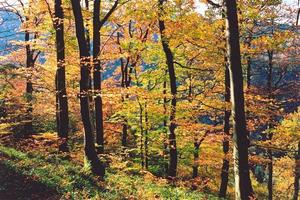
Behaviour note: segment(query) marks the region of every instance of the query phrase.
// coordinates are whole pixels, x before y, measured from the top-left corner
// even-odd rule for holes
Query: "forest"
[[[122,200],[198,200],[202,199],[271,200],[299,200],[300,168],[300,0],[295,0],[0,0],[0,200],[57,200],[61,199]]]

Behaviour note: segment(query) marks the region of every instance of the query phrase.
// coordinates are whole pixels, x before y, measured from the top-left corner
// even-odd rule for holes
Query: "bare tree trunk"
[[[273,159],[272,150],[268,148],[267,155],[269,159],[268,168],[268,200],[272,200],[273,198]],[[268,67],[267,84],[267,88],[269,93],[268,95],[270,99],[272,96],[272,87],[273,69],[273,57],[274,51],[272,50],[268,50]],[[268,133],[268,139],[271,142],[273,134],[272,133]],[[272,124],[270,123],[268,123],[269,130],[271,127],[272,129]]]
[[[71,0],[75,22],[76,31],[76,35],[78,42],[80,54],[80,72],[81,76],[80,85],[80,97],[81,115],[83,123],[85,134],[84,143],[85,155],[87,159],[90,163],[93,173],[94,173],[102,177],[104,176],[105,170],[103,163],[99,159],[96,152],[94,140],[93,129],[90,117],[89,94],[89,85],[90,71],[89,67],[90,63],[90,55],[86,41],[85,36],[83,19],[80,5],[79,0]]]
[[[94,79],[95,101],[95,108],[96,130],[96,142],[98,146],[99,150],[99,154],[104,152],[104,136],[103,115],[103,106],[101,92],[101,70],[100,49],[100,18],[99,20],[100,12],[100,0],[94,0],[93,24],[93,53],[94,75]]]
[[[272,200],[273,198],[272,199],[273,195],[273,160],[272,151],[270,150],[268,150],[269,163],[268,164],[268,200]]]
[[[251,55],[249,52],[246,56],[247,66],[247,70],[246,77],[247,83],[246,81],[247,85],[246,84],[247,88],[248,89],[249,89],[251,85],[251,79],[252,73],[251,75],[252,68],[251,63],[252,65],[251,60]],[[250,32],[249,35],[247,39],[246,44],[249,49],[251,48],[252,36],[252,35]]]
[[[32,75],[32,71],[31,73],[34,64],[33,59],[33,52],[30,47],[30,44],[26,44],[26,67],[28,70],[29,71],[27,75],[26,76],[26,92],[25,94],[27,106],[27,111],[25,120],[24,130],[25,136],[27,136],[33,133],[33,127],[32,123],[33,117],[32,118],[33,107],[32,102],[33,98],[33,94]],[[25,42],[29,43],[28,42],[30,41],[30,35],[29,31],[26,30],[25,33]]]
[[[227,44],[229,64],[231,87],[231,95],[232,111],[233,127],[234,161],[235,183],[235,198],[238,200],[243,200],[250,199],[253,195],[253,190],[252,188],[249,170],[248,155],[249,138],[248,133],[246,128],[246,124],[244,102],[243,83],[243,79],[241,61],[239,38],[239,32],[237,10],[236,0],[226,0],[226,10],[227,18],[226,22],[227,30]]]
[[[57,121],[58,127],[57,127],[59,138],[60,136],[61,142],[59,145],[59,151],[67,151],[68,149],[67,141],[68,137],[69,122],[68,107],[68,101],[66,89],[65,63],[65,52],[64,29],[64,14],[62,6],[62,0],[55,0],[55,19],[54,23],[56,32],[56,47],[57,59],[56,82],[56,87],[57,109]]]
[[[196,139],[194,142],[194,157],[193,172],[193,176],[191,177],[195,178],[198,177],[198,173],[199,161],[199,150],[200,144]]]
[[[121,87],[123,88],[127,88],[128,82],[128,70],[129,58],[127,59],[126,64],[123,58],[120,58],[121,68]],[[128,135],[127,131],[128,129],[127,120],[126,116],[123,116],[122,129],[122,134],[121,143],[123,147],[126,147],[127,145],[127,135]],[[117,42],[119,46],[121,45],[120,40],[121,35],[119,31],[117,34]],[[125,101],[126,95],[122,95],[122,103]],[[122,51],[121,47],[119,47],[120,51],[121,54],[122,52]]]
[[[268,68],[267,83],[267,87],[270,93],[271,93],[272,87],[272,81],[273,65],[273,50],[268,50],[268,60],[269,60],[268,64]]]
[[[221,178],[221,182],[219,194],[219,197],[221,197],[225,198],[226,196],[228,184],[229,166],[229,161],[227,156],[229,151],[229,147],[230,129],[230,115],[231,115],[230,111],[226,109],[224,115],[224,134],[225,134],[223,142],[223,149],[224,157],[222,167]],[[230,102],[230,77],[229,70],[227,62],[228,62],[227,57],[225,57],[225,96],[225,102],[228,103]]]
[[[176,111],[177,97],[176,99],[177,92],[176,79],[173,54],[169,46],[169,40],[165,35],[165,23],[162,17],[164,14],[164,10],[163,5],[165,1],[166,0],[159,0],[159,27],[161,36],[161,40],[163,48],[166,58],[166,63],[167,63],[170,82],[170,87],[172,96],[171,103],[170,119],[169,132],[170,130],[169,137],[169,144],[170,158],[168,176],[171,177],[176,177],[177,169],[177,155],[176,136],[175,132],[176,126],[175,120],[176,116]]]
[[[148,112],[147,105],[147,101],[145,104],[145,126],[146,124],[145,131],[145,139],[144,143],[145,149],[145,167],[148,171],[149,164],[148,151],[148,140],[149,124]]]
[[[168,172],[168,162],[166,162],[167,158],[168,150],[168,139],[167,122],[166,116],[167,114],[167,96],[166,98],[167,92],[167,75],[168,73],[166,69],[165,71],[163,85],[163,105],[164,113],[163,111],[164,117],[163,123],[164,129],[164,139],[163,143],[164,147],[163,154],[164,161],[165,163],[164,168],[166,175]]]
[[[143,108],[141,103],[139,101],[139,106],[140,110],[139,117],[140,133],[141,134],[140,137],[140,151],[141,165],[144,170],[145,164],[144,149],[144,135],[143,120]]]

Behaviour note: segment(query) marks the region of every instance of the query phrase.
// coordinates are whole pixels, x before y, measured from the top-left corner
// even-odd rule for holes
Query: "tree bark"
[[[163,110],[164,118],[163,122],[164,130],[164,137],[163,144],[164,148],[163,153],[163,158],[165,163],[164,168],[166,175],[168,172],[168,164],[167,160],[168,150],[168,139],[167,122],[167,117],[166,119],[167,113],[167,96],[166,98],[167,92],[167,76],[168,72],[166,69],[165,71],[163,85]]]
[[[230,76],[232,112],[233,126],[234,161],[235,183],[235,198],[238,200],[242,199],[243,200],[250,199],[253,195],[253,191],[250,178],[248,158],[248,150],[249,142],[248,133],[246,127],[245,111],[244,104],[243,81],[240,50],[239,37],[239,32],[236,0],[225,0],[226,7],[226,11],[227,17],[226,23],[227,29],[227,47],[229,63]]]
[[[161,36],[161,40],[163,48],[166,58],[166,62],[168,69],[169,76],[170,82],[170,87],[172,96],[171,103],[170,115],[169,120],[170,118],[169,132],[170,130],[169,137],[169,146],[170,156],[169,165],[168,176],[171,177],[176,177],[177,169],[177,157],[176,136],[175,132],[176,126],[175,120],[176,116],[176,111],[177,97],[176,99],[177,92],[176,79],[173,54],[169,46],[169,40],[165,35],[165,23],[162,17],[164,13],[163,5],[165,1],[166,0],[159,0],[159,28]]]
[[[273,195],[273,161],[272,150],[268,150],[269,163],[268,164],[268,200],[272,200],[273,198],[272,199]]]
[[[268,50],[268,68],[267,83],[267,87],[270,93],[271,93],[272,87],[272,81],[273,65],[273,50]]]
[[[129,59],[131,58],[127,58],[126,65],[123,58],[120,58],[121,68],[121,87],[125,89],[125,87],[126,89],[128,84],[128,87],[130,83],[128,83],[128,69]],[[126,147],[127,145],[127,138],[128,132],[127,134],[128,129],[127,120],[126,116],[123,116],[122,129],[122,134],[121,143],[123,147]],[[120,42],[121,34],[119,31],[117,34],[117,42],[119,46],[122,44]],[[125,102],[126,95],[122,95],[122,103]],[[122,53],[122,50],[120,46],[119,49],[120,49],[120,53]]]
[[[55,20],[54,22],[56,34],[56,53],[57,59],[56,82],[56,87],[57,109],[57,123],[58,127],[57,128],[59,138],[60,137],[61,141],[59,145],[59,151],[67,151],[68,149],[67,141],[68,137],[69,120],[68,109],[68,101],[66,89],[65,63],[65,51],[64,30],[64,26],[63,22],[64,18],[64,14],[62,6],[62,0],[55,0]]]
[[[27,68],[29,72],[30,73],[26,75],[26,92],[25,94],[27,106],[27,111],[25,120],[24,129],[25,136],[27,136],[33,133],[33,127],[32,123],[33,117],[32,118],[33,107],[32,103],[33,97],[33,91],[32,78],[32,74],[31,70],[32,70],[34,64],[33,57],[33,52],[31,49],[30,44],[28,44],[28,43],[30,40],[30,34],[28,30],[26,30],[25,33],[25,42],[27,43],[26,46],[26,68]]]
[[[148,151],[148,140],[149,124],[148,112],[147,105],[147,101],[145,104],[145,126],[146,124],[145,131],[145,137],[144,144],[145,148],[144,146],[145,150],[145,167],[147,171],[148,169],[149,164]]]
[[[89,83],[90,71],[89,67],[90,63],[90,55],[88,47],[86,42],[84,30],[84,26],[82,14],[81,10],[80,1],[78,0],[71,0],[75,22],[76,31],[76,35],[79,47],[80,57],[80,72],[81,76],[80,85],[80,99],[81,115],[83,123],[85,133],[84,144],[85,155],[87,159],[90,163],[92,171],[96,174],[103,178],[105,170],[103,163],[99,159],[96,152],[94,140],[93,129],[90,117],[89,94]]]
[[[268,148],[267,155],[269,159],[268,168],[268,200],[272,200],[273,194],[273,161],[272,150]],[[268,70],[267,81],[268,97],[271,98],[272,98],[272,89],[273,63],[273,57],[274,51],[272,50],[268,50]],[[268,133],[268,140],[271,142],[273,134],[272,133]],[[268,124],[269,129],[273,127],[273,126],[270,121]],[[273,118],[272,116],[271,118]]]
[[[193,172],[193,176],[191,177],[195,178],[198,177],[198,173],[199,161],[199,153],[200,141],[199,143],[196,139],[196,141],[194,141],[194,157]]]
[[[100,44],[101,40],[100,35],[100,0],[94,0],[93,24],[93,55],[94,75],[94,79],[95,101],[95,109],[96,131],[96,142],[98,147],[99,153],[103,153],[104,151],[104,135],[103,114],[103,106],[101,92],[101,70],[100,49]]]
[[[140,152],[141,164],[143,170],[145,166],[144,148],[144,135],[143,120],[143,108],[141,103],[139,101],[139,107],[140,111],[139,116],[140,134],[141,134],[140,137]]]
[[[226,196],[228,183],[229,167],[229,161],[227,156],[229,151],[229,147],[230,129],[230,115],[231,115],[230,111],[226,109],[224,115],[224,134],[225,134],[223,142],[223,149],[224,157],[222,166],[221,179],[221,183],[219,193],[219,197],[221,197],[225,198]],[[227,62],[228,62],[227,57],[225,59],[225,96],[225,102],[228,103],[230,102],[230,77],[229,70]]]

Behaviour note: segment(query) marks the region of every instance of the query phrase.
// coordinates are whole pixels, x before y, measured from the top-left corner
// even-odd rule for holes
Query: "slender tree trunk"
[[[26,92],[25,94],[27,106],[27,110],[24,128],[25,136],[27,136],[33,133],[33,127],[32,123],[33,117],[32,118],[33,107],[32,102],[33,98],[33,94],[32,75],[32,71],[34,63],[33,58],[33,52],[30,47],[30,44],[26,44],[26,68],[28,69],[28,73],[26,79]],[[29,31],[26,30],[25,33],[25,42],[29,42],[30,40],[30,35]]]
[[[249,138],[246,126],[245,111],[244,104],[243,81],[240,50],[239,37],[239,32],[237,10],[236,0],[225,0],[227,17],[226,23],[227,29],[227,43],[229,64],[231,87],[231,95],[232,111],[233,127],[234,161],[235,183],[235,198],[238,200],[245,200],[250,199],[253,195],[253,190],[252,188],[249,170],[248,155]]]
[[[56,123],[57,133],[59,133],[60,121],[59,110],[60,112],[59,105],[59,100],[57,92],[58,91],[57,76],[57,70],[55,76],[55,80],[56,96]],[[61,151],[60,148],[61,143],[59,141],[58,147],[59,151]],[[62,137],[61,140],[63,140]]]
[[[122,125],[122,145],[123,147],[127,147],[127,139],[128,131],[127,133],[128,129],[128,125],[127,124],[128,122],[126,118],[125,117]]]
[[[247,66],[246,81],[247,81],[246,83],[247,89],[249,89],[251,85],[251,75],[252,77],[251,73],[252,69],[251,62],[251,55],[249,52],[246,56]],[[251,47],[252,38],[252,34],[249,34],[249,36],[246,42],[247,47],[250,49]]]
[[[96,130],[96,142],[99,147],[99,153],[103,153],[104,151],[104,136],[103,115],[103,106],[101,92],[101,70],[100,49],[100,18],[99,20],[100,12],[100,0],[94,0],[93,24],[93,53],[94,75],[94,79],[95,101],[95,108]]]
[[[86,19],[85,30],[86,39],[87,47],[89,50],[89,52],[91,48],[89,47],[91,47],[90,38],[89,23],[90,20],[89,15]],[[90,8],[89,4],[89,0],[84,0],[86,12],[87,10],[88,12]]]
[[[227,155],[228,157],[229,149],[230,127],[230,115],[231,115],[230,111],[226,109],[224,115],[224,132],[225,136],[223,142],[223,149],[224,157],[222,167],[221,178],[221,182],[219,194],[219,197],[221,197],[225,198],[226,196],[228,184],[229,166],[229,161]],[[225,57],[225,96],[225,102],[228,103],[230,102],[230,77],[229,70],[227,62],[228,62],[227,57]]]
[[[166,162],[168,153],[168,139],[167,122],[167,117],[166,119],[167,113],[167,96],[166,98],[167,92],[167,76],[168,72],[169,71],[165,70],[163,86],[163,100],[164,118],[163,122],[164,130],[164,137],[163,146],[164,144],[163,156],[165,163],[164,167],[166,175],[167,173],[168,175],[168,162]]]
[[[91,52],[91,46],[90,29],[90,15],[86,15],[88,16],[84,19],[85,29],[85,33],[86,43],[89,53]],[[89,95],[89,99],[90,105],[89,103],[90,108],[91,118],[93,129],[93,130],[95,129],[94,118],[95,120],[94,104],[93,99],[93,95]],[[89,76],[89,92],[92,93],[93,91],[93,73],[90,73]],[[84,0],[84,5],[85,11],[90,12],[90,0]],[[93,69],[94,65],[93,64],[89,66],[91,71],[93,72],[95,70]],[[93,61],[90,56],[90,60],[91,62]]]
[[[273,160],[272,151],[270,150],[268,150],[269,163],[268,164],[268,200],[272,200],[273,198],[272,199],[273,195]]]
[[[295,170],[294,174],[295,172],[294,185],[294,189],[293,200],[298,200],[299,192],[300,188],[299,188],[300,172],[300,142],[298,142],[298,151],[296,156],[295,157]]]
[[[128,57],[126,65],[125,62],[123,58],[120,58],[121,68],[121,86],[122,88],[126,88],[128,76],[128,67],[129,59]],[[127,145],[127,128],[128,130],[127,120],[126,116],[123,116],[122,129],[122,134],[121,143],[123,147],[126,147]],[[119,31],[117,34],[117,42],[119,46],[122,44],[120,42],[121,34]],[[124,103],[126,95],[122,95],[122,103]],[[119,49],[120,49],[120,53],[122,53],[122,50],[120,46]]]
[[[64,14],[62,6],[62,0],[55,0],[55,22],[54,22],[56,33],[56,44],[57,62],[56,79],[56,83],[57,115],[57,126],[58,134],[62,142],[59,145],[59,151],[67,151],[68,149],[67,143],[68,135],[69,122],[68,107],[68,101],[66,89],[65,63],[65,51],[64,30],[64,26],[63,22],[64,18]]]
[[[268,148],[267,155],[269,159],[268,168],[268,199],[271,200],[273,199],[273,160],[272,150]],[[272,98],[272,86],[273,60],[273,50],[268,50],[268,68],[267,83],[267,87],[269,94],[268,93],[269,98]],[[268,139],[271,142],[273,134],[272,133],[268,133]],[[270,123],[268,123],[269,130],[271,127],[272,129],[272,124]]]
[[[169,46],[169,41],[168,37],[165,36],[165,29],[166,31],[164,19],[162,21],[162,17],[164,14],[163,3],[164,5],[165,0],[159,0],[159,27],[161,36],[161,40],[163,48],[166,58],[166,63],[168,67],[168,70],[170,82],[170,87],[172,96],[171,103],[170,115],[169,136],[169,144],[170,158],[168,176],[171,177],[176,177],[177,169],[177,157],[176,136],[175,132],[176,126],[175,120],[176,116],[176,111],[177,97],[176,99],[177,92],[176,79],[173,54]]]
[[[268,64],[268,68],[267,83],[267,87],[270,93],[272,89],[272,81],[273,65],[273,50],[268,50],[268,60],[269,60]]]
[[[195,138],[194,145],[194,157],[193,172],[193,178],[194,178],[198,177],[198,173],[199,161],[199,149],[200,145],[199,140],[198,142]]]
[[[145,131],[145,139],[144,143],[145,149],[145,167],[147,171],[149,166],[148,150],[148,140],[149,124],[148,112],[147,105],[147,101],[145,104],[145,126],[146,124]]]
[[[140,110],[139,117],[140,133],[141,134],[140,137],[140,151],[141,165],[144,170],[145,164],[144,149],[144,136],[143,121],[143,108],[141,103],[139,101],[139,106]]]
[[[76,35],[78,42],[80,54],[80,72],[81,76],[80,85],[80,97],[81,115],[83,123],[85,133],[84,144],[85,155],[87,159],[91,166],[93,172],[101,177],[104,177],[105,169],[103,163],[99,159],[96,152],[94,140],[93,129],[90,117],[89,94],[89,86],[90,70],[89,66],[90,64],[89,59],[90,61],[90,56],[85,37],[83,19],[80,5],[79,0],[71,0],[75,22],[76,31]]]
[[[126,65],[124,65],[123,74],[124,72],[124,80],[123,87],[126,88],[126,89],[130,87],[131,81],[131,74],[133,70],[134,66],[131,66],[130,69],[128,69],[129,67],[130,58],[128,56]],[[128,134],[128,130],[129,126],[128,124],[128,120],[125,115],[124,119],[122,131],[122,146],[126,147],[128,142],[127,140]],[[129,98],[129,95],[127,93],[124,98],[123,96],[123,102],[124,100]]]

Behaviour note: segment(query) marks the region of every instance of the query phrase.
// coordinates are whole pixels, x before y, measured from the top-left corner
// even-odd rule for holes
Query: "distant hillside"
[[[0,55],[5,55],[7,54],[16,48],[18,47],[14,46],[13,46],[11,42],[14,41],[19,40],[23,40],[23,34],[19,32],[21,22],[20,24],[20,22],[19,18],[15,14],[10,12],[0,11]]]

